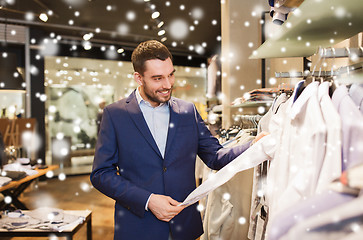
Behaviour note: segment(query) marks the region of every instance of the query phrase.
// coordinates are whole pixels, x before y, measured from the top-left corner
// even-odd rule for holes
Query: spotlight
[[[47,14],[43,13],[42,13],[39,15],[39,19],[43,21],[43,22],[47,22],[48,20],[48,18]]]
[[[157,11],[156,11],[154,12],[153,12],[151,17],[153,18],[151,19],[155,19],[159,17],[160,15],[161,14]]]

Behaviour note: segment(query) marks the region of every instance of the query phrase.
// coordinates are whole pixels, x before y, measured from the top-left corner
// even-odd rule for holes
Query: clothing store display
[[[358,109],[356,105],[351,98],[348,93],[347,87],[344,85],[340,85],[334,92],[332,97],[332,101],[338,112],[341,118],[342,128],[342,155],[343,159],[342,164],[342,169],[343,171],[349,168],[358,164],[363,163],[363,147],[363,115]]]
[[[6,185],[12,181],[12,178],[3,176],[0,176],[0,186],[5,186]]]
[[[299,233],[290,233],[302,222],[309,219],[314,219],[319,215],[345,205],[356,199],[358,194],[362,193],[361,189],[363,180],[361,175],[362,158],[357,156],[363,156],[362,147],[363,127],[363,119],[357,103],[363,97],[353,93],[358,89],[348,90],[345,85],[341,85],[333,91],[332,99],[329,94],[331,82],[313,82],[308,85],[304,79],[296,84],[292,96],[276,108],[275,106],[281,96],[274,100],[272,106],[260,122],[259,131],[269,131],[276,141],[276,147],[271,159],[266,167],[262,164],[255,168],[255,173],[251,203],[251,213],[248,239],[266,239],[270,240],[287,239],[300,239]],[[355,105],[350,94],[355,96]],[[349,185],[349,175],[351,180],[353,186]],[[318,230],[320,239],[324,239]],[[344,228],[344,224],[338,227]],[[357,236],[355,231],[353,237]]]
[[[266,183],[267,171],[269,167],[269,161],[265,161],[254,168],[253,183],[251,202],[250,220],[248,235],[249,239],[263,240],[264,238],[267,221],[268,213],[268,208],[265,202],[265,197],[263,191],[266,187]],[[287,93],[283,93],[275,99],[267,113],[260,119],[258,126],[258,133],[263,131],[271,133],[275,135],[277,130],[279,130],[278,126],[274,127],[273,124],[276,123],[272,119],[276,115],[280,105],[286,102],[288,98],[286,94]]]
[[[266,198],[270,209],[269,217],[273,218],[275,214],[294,204],[303,198],[313,195],[316,190],[317,183],[325,152],[326,127],[324,123],[322,114],[320,110],[318,98],[318,82],[308,84],[294,103],[293,100],[298,91],[295,91],[291,98],[286,103],[286,112],[283,121],[283,127],[281,136],[281,140],[277,148],[268,173]],[[303,147],[300,143],[304,143]]]
[[[80,223],[84,221],[85,218],[65,213],[61,209],[45,207],[42,207],[34,210],[28,211],[24,214],[21,210],[17,210],[14,212],[10,212],[4,215],[0,218],[0,227],[8,230],[23,229],[21,228],[34,229],[49,230],[62,231],[67,225]]]
[[[361,231],[359,232],[363,225],[363,210],[362,206],[363,202],[363,196],[359,197],[354,199],[347,203],[338,206],[329,210],[321,212],[319,215],[303,220],[289,231],[284,237],[280,238],[282,240],[291,240],[295,239],[304,240],[341,240],[349,234],[350,235],[360,236],[361,240],[363,236]],[[325,204],[330,204],[326,202]]]
[[[22,171],[13,171],[3,170],[1,174],[4,176],[8,177],[12,179],[14,181],[20,180],[26,177],[27,176],[26,172]]]
[[[348,194],[343,194],[330,190],[326,190],[326,191],[317,195],[302,200],[293,206],[290,207],[279,213],[275,218],[270,220],[269,224],[270,226],[267,239],[271,240],[275,240],[279,239],[283,236],[293,227],[297,224],[306,219],[313,218],[318,214],[336,207],[337,206],[344,204],[354,199],[356,196]]]
[[[29,176],[34,175],[38,173],[36,170],[32,169],[33,167],[29,165],[23,165],[19,162],[14,162],[16,163],[7,164],[3,166],[3,171],[7,173],[8,176],[10,172],[24,172],[25,174],[25,176]]]
[[[205,214],[203,220],[203,225],[204,233],[201,237],[201,240],[232,239],[237,239],[241,236],[246,235],[248,224],[242,224],[237,220],[245,215],[248,215],[249,203],[250,196],[248,187],[251,180],[251,172],[245,171],[237,174],[227,182],[210,193],[207,198],[207,203],[205,207]],[[243,144],[251,141],[255,138],[243,130],[239,130],[239,136],[235,138],[223,147],[230,147],[236,144]],[[239,183],[242,183],[247,187],[241,188]]]
[[[349,94],[353,101],[361,112],[362,114],[363,112],[363,84],[361,85],[355,84],[350,85]]]
[[[250,91],[246,93],[243,97],[237,98],[232,102],[232,105],[236,105],[247,102],[272,101],[271,102],[276,98],[276,96],[283,92],[292,92],[292,88],[263,88],[261,89],[255,89]]]

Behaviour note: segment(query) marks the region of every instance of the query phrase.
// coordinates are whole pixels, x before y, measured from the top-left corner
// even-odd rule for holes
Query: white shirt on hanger
[[[318,93],[320,104],[324,120],[327,128],[326,151],[321,171],[319,176],[317,188],[317,193],[327,189],[329,185],[332,181],[340,176],[342,171],[342,154],[341,150],[342,146],[341,123],[341,119],[329,95],[329,82],[324,82],[319,85]]]
[[[271,163],[276,165],[274,177],[273,181],[267,181],[269,195],[270,219],[274,217],[277,213],[294,204],[305,197],[312,196],[315,192],[318,179],[325,153],[326,129],[318,99],[318,82],[313,82],[306,87],[294,103],[293,101],[296,94],[296,90],[287,103],[285,119],[283,127],[284,129],[281,139],[281,143]],[[271,167],[269,173],[270,175]]]

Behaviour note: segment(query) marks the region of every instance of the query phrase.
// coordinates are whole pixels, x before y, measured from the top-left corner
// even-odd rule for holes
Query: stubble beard
[[[154,102],[159,103],[159,104],[168,102],[170,100],[172,93],[173,87],[170,89],[170,93],[168,97],[167,98],[167,99],[160,97],[158,97],[157,92],[153,93],[151,93],[146,89],[144,87],[144,93],[148,99]],[[160,91],[162,90],[157,90]]]

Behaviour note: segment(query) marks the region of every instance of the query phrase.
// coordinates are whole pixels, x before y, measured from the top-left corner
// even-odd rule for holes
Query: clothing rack
[[[309,72],[311,71],[297,72],[275,72],[275,77],[278,78],[305,78],[309,76],[318,77],[332,77],[341,75],[346,73],[349,74],[349,73],[354,71],[361,70],[363,67],[363,62],[355,64],[352,64],[354,65],[340,67],[338,70],[333,71],[317,71]]]
[[[248,132],[252,135],[254,135],[257,133],[258,123],[262,116],[257,114],[258,115],[239,115],[235,116],[235,124],[233,125],[227,129],[222,128],[217,130],[216,132],[221,138],[225,138],[227,140],[231,139],[233,137],[237,136],[240,131],[242,130],[246,132]]]
[[[363,47],[355,48],[349,48],[345,47],[347,48],[336,48],[338,49],[332,48],[322,48],[320,55],[324,58],[338,58],[357,57],[363,57]]]

